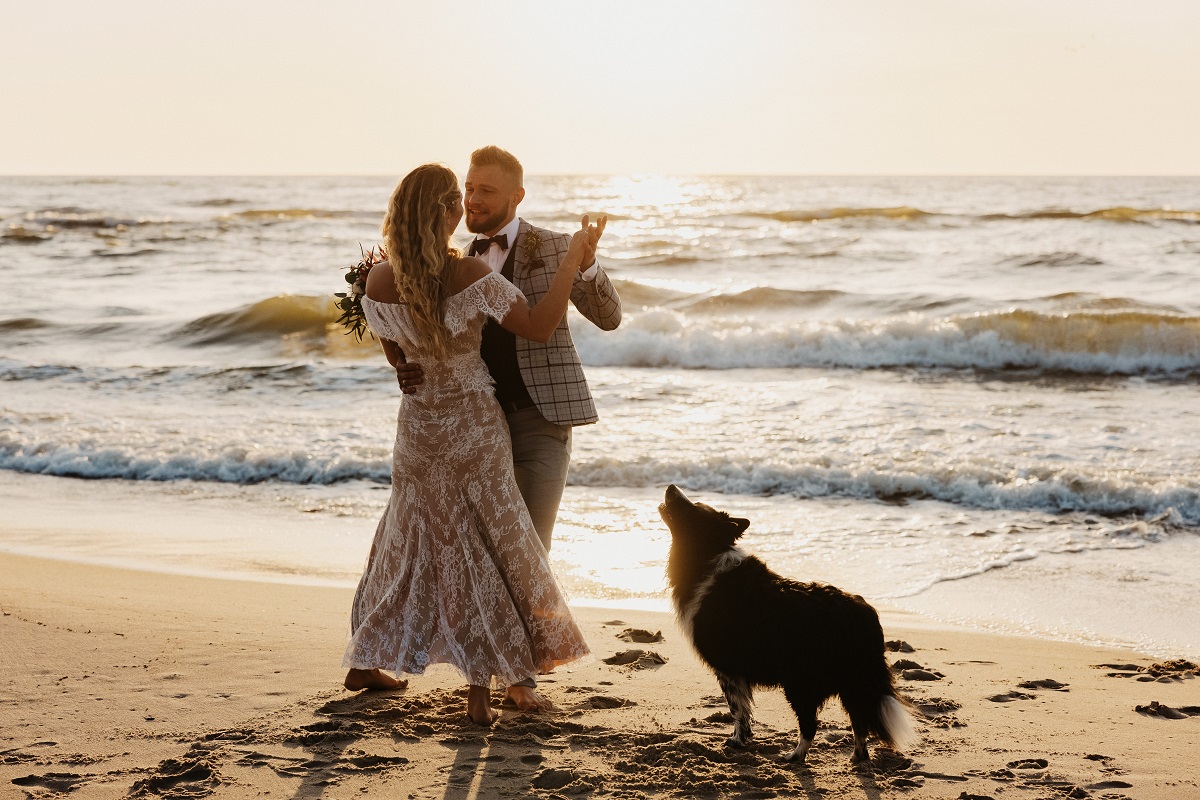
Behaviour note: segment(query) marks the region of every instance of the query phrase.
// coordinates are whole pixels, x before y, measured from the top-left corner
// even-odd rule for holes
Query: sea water
[[[600,332],[571,310],[572,330],[599,408],[600,423],[578,428],[551,560],[574,602],[664,606],[664,567],[669,537],[655,510],[667,483],[752,522],[743,545],[791,578],[834,582],[880,605],[992,630],[1129,645],[1162,655],[1199,656],[1200,470],[1200,178],[927,178],[563,176],[530,178],[520,215],[536,224],[569,232],[583,213],[610,215],[600,258],[623,298],[624,320],[616,332]],[[357,343],[334,324],[345,268],[375,243],[394,177],[136,178],[9,178],[0,182],[0,498],[6,506],[0,549],[166,570],[353,586],[385,500],[399,391],[376,342]]]

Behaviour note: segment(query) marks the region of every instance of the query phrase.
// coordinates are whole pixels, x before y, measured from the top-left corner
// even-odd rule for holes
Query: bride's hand
[[[589,237],[587,247],[582,255],[581,268],[585,269],[595,263],[597,244],[606,227],[607,221],[607,215],[602,215],[597,218],[597,224],[589,227]]]
[[[589,249],[594,253],[595,242],[599,237],[596,226],[589,226],[589,215],[583,215],[581,222],[581,228],[573,234],[569,246],[566,260],[577,259],[579,268],[584,266],[583,258],[588,253]]]

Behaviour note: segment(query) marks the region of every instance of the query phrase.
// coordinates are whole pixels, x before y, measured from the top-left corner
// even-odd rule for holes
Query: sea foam
[[[912,314],[880,320],[805,321],[778,323],[747,318],[697,319],[671,309],[659,308],[631,315],[617,331],[602,334],[580,324],[573,331],[585,365],[707,369],[814,367],[857,369],[908,367],[936,369],[1031,370],[1106,375],[1171,375],[1183,377],[1200,371],[1200,318],[1141,312],[1079,312],[1053,314],[1017,309],[1000,312],[940,317]]]
[[[741,495],[785,495],[802,498],[839,496],[893,503],[919,499],[931,499],[976,508],[1095,513],[1108,516],[1157,517],[1163,515],[1182,526],[1200,526],[1200,489],[1181,480],[1151,482],[1068,469],[1041,477],[964,464],[940,465],[931,461],[892,471],[868,466],[852,469],[809,463],[752,460],[730,454],[704,460],[645,457],[633,460],[608,456],[583,456],[572,461],[569,485],[600,487],[655,487],[675,483],[690,489]],[[154,481],[186,480],[246,484],[269,482],[324,485],[356,480],[385,484],[390,480],[390,453],[384,447],[350,447],[348,442],[333,442],[310,448],[201,441],[187,450],[171,439],[145,433],[130,443],[76,439],[38,439],[12,428],[0,430],[0,469],[65,477]]]

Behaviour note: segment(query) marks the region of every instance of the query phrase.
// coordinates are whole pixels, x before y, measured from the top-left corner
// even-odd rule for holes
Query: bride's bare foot
[[[349,691],[406,689],[409,681],[395,678],[378,669],[365,670],[359,669],[350,669],[347,674],[343,684]]]
[[[467,702],[467,713],[472,722],[485,726],[490,726],[495,722],[498,716],[491,706],[490,687],[470,685],[468,689]]]
[[[520,685],[508,686],[506,698],[523,711],[551,711],[556,709],[551,701],[531,687]]]

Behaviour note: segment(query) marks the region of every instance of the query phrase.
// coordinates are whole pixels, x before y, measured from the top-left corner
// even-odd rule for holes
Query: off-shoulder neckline
[[[446,299],[449,300],[456,298],[464,294],[471,289],[479,285],[490,277],[495,276],[503,279],[503,276],[490,270],[489,273],[482,276],[458,292],[448,296]],[[361,301],[369,301],[378,305],[401,306],[409,304],[402,302],[394,303],[386,301],[381,301],[371,298],[364,294]]]

